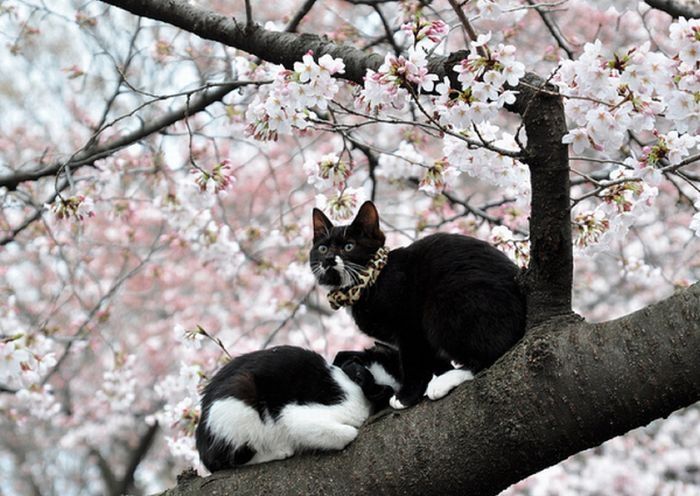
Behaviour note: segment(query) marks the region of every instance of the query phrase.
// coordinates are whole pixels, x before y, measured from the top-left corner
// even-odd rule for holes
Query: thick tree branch
[[[531,265],[523,281],[528,290],[528,326],[533,326],[551,317],[571,315],[572,252],[569,213],[568,149],[560,140],[566,132],[564,112],[560,97],[553,95],[555,88],[547,86],[540,76],[529,73],[517,88],[517,100],[510,109],[521,115],[528,138],[525,161],[530,168],[532,185],[531,246]],[[102,0],[138,15],[169,23],[206,39],[214,40],[244,51],[272,63],[281,64],[290,69],[311,49],[318,58],[325,54],[344,59],[345,67],[344,79],[361,84],[368,68],[376,70],[383,61],[382,55],[367,53],[350,46],[334,44],[315,35],[267,31],[258,25],[246,26],[228,17],[202,8],[182,0]],[[432,57],[429,61],[429,71],[441,78],[448,75],[454,87],[459,84],[452,67],[468,53],[461,50],[446,57]]]
[[[363,428],[357,440],[342,452],[297,456],[288,460],[217,473],[209,477],[191,479],[162,494],[172,496],[211,494],[223,495],[298,494],[317,495],[340,494],[373,495],[380,494],[418,494],[425,495],[466,494],[491,495],[524,478],[571,455],[700,400],[700,362],[696,359],[700,343],[700,282],[663,301],[620,319],[600,324],[575,323],[551,333],[545,326],[532,332],[496,364],[441,401],[422,403],[408,411],[394,412]]]
[[[528,139],[525,161],[529,167],[532,192],[530,224],[530,264],[523,278],[527,295],[527,314],[528,326],[532,327],[554,316],[569,316],[571,312],[571,292],[573,276],[573,260],[570,218],[570,180],[568,154],[568,147],[561,141],[567,130],[562,99],[552,94],[555,90],[538,76],[528,72],[518,86],[519,95],[512,109],[522,116]]]
[[[644,0],[648,5],[656,9],[661,10],[676,18],[680,17],[691,18],[700,18],[700,3],[696,0]]]

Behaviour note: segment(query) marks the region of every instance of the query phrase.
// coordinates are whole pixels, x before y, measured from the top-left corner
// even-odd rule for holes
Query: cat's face
[[[333,288],[350,286],[359,282],[358,275],[366,266],[377,250],[384,245],[385,237],[379,227],[379,221],[376,207],[370,202],[364,202],[351,224],[339,226],[334,226],[330,220],[318,209],[314,209],[313,214],[314,237],[313,246],[310,252],[310,265],[313,273],[320,284]]]

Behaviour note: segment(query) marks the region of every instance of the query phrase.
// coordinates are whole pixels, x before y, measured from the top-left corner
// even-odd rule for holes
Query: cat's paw
[[[460,369],[453,369],[438,376],[434,376],[426,388],[425,396],[432,400],[437,400],[442,398],[448,394],[454,388],[465,381],[473,379],[473,375],[470,370]]]
[[[389,399],[389,404],[393,409],[397,410],[401,410],[407,408],[407,405],[405,405],[398,399],[396,395],[394,395]]]
[[[403,389],[397,392],[389,401],[390,406],[395,409],[398,410],[407,408],[417,404],[422,400],[423,392],[425,390],[425,386],[415,388]]]

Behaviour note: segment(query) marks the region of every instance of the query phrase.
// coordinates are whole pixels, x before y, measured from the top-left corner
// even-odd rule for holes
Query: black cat
[[[332,307],[350,306],[352,315],[359,328],[369,336],[397,346],[400,354],[402,387],[391,400],[391,407],[403,408],[417,403],[424,394],[435,400],[442,397],[458,384],[473,377],[475,373],[491,365],[523,336],[525,327],[525,301],[516,281],[518,269],[505,255],[487,243],[470,237],[454,234],[432,234],[406,247],[389,251],[384,247],[385,237],[380,228],[377,210],[371,202],[365,202],[350,225],[336,226],[318,209],[313,210],[314,241],[310,254],[311,268],[319,283],[332,288],[328,295]],[[431,382],[432,375],[439,376]]]
[[[359,352],[337,356],[333,365],[328,364],[318,353],[292,346],[279,346],[242,355],[230,361],[215,374],[205,388],[201,404],[202,413],[196,433],[196,445],[203,464],[211,472],[246,464],[260,463],[289,457],[298,452],[312,450],[340,450],[354,440],[362,423],[374,412],[387,407],[394,390],[391,386],[398,387],[397,378],[391,372],[398,370],[398,356],[390,350]]]

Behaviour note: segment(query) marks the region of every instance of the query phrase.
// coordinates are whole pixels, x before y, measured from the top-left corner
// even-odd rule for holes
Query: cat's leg
[[[286,427],[290,440],[296,445],[304,449],[335,450],[342,450],[358,436],[358,427],[342,423],[338,419],[337,409],[339,405],[325,406],[292,405],[285,407],[279,420]]]
[[[398,342],[403,379],[399,390],[389,401],[390,406],[395,409],[403,409],[415,405],[422,399],[432,375],[434,356],[431,346],[422,336],[420,329],[413,332],[403,332],[400,336]]]
[[[282,460],[290,457],[294,455],[294,449],[291,447],[285,447],[287,448],[282,448],[271,451],[262,452],[257,452],[250,461],[246,463],[246,465],[264,463],[271,461],[278,460]]]
[[[434,376],[428,385],[425,394],[429,399],[434,400],[440,399],[447,395],[449,392],[460,384],[474,378],[472,372],[466,369],[461,368],[459,369],[452,369],[440,375]]]

